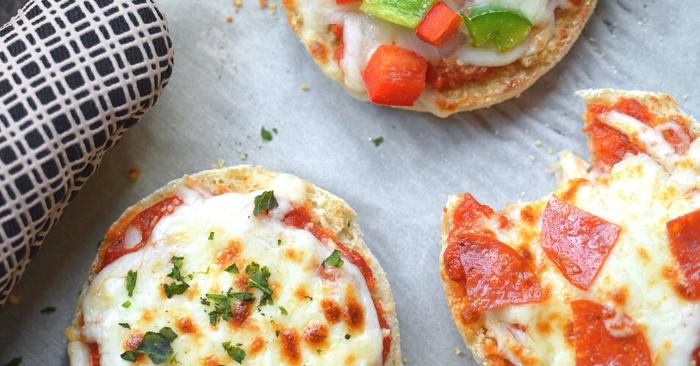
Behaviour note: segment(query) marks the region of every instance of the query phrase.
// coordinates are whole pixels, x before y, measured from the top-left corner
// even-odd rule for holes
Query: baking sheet
[[[477,113],[464,113],[445,120],[426,115],[378,107],[356,101],[322,74],[287,27],[282,10],[260,9],[257,0],[243,0],[243,7],[237,12],[231,0],[159,0],[159,4],[168,19],[175,47],[175,71],[170,84],[154,110],[115,147],[57,224],[15,290],[22,303],[0,308],[0,365],[19,355],[25,359],[23,365],[67,365],[63,329],[69,324],[77,296],[104,230],[130,205],[174,178],[208,168],[222,159],[226,165],[257,164],[298,175],[342,197],[357,211],[366,242],[387,271],[398,308],[403,354],[407,365],[474,365],[451,321],[438,274],[440,212],[449,193],[468,191],[497,209],[513,199],[534,200],[551,190],[555,180],[548,170],[558,151],[566,148],[588,157],[580,117],[583,107],[573,91],[584,88],[613,87],[671,92],[690,114],[700,115],[696,77],[700,70],[700,40],[696,37],[700,4],[697,0],[671,1],[602,0],[583,35],[564,61],[519,98]],[[261,127],[279,130],[271,142],[263,143],[259,135]],[[128,170],[139,168],[142,176],[134,182],[127,178]],[[54,314],[39,314],[46,305],[58,308]],[[384,142],[376,148],[369,138],[384,136]]]

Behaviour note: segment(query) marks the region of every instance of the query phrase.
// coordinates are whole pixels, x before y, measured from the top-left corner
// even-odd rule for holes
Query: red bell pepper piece
[[[336,4],[341,4],[339,5],[347,4],[355,2],[359,2],[361,0],[336,0]]]
[[[447,5],[444,2],[440,1],[434,4],[423,18],[416,29],[416,33],[419,38],[425,42],[438,47],[445,43],[448,40],[458,31],[462,21],[459,15]]]
[[[383,44],[376,49],[362,74],[363,79],[371,102],[378,104],[396,106],[411,106],[420,95],[426,84],[427,60],[423,57],[410,50],[391,44]]]

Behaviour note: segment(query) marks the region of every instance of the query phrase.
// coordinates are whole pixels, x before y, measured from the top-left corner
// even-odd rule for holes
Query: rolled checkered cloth
[[[141,116],[153,106],[167,82],[172,70],[172,46],[164,17],[151,0],[30,0],[11,21],[0,28],[0,306],[4,303],[12,288],[67,204],[97,167],[106,151],[117,142],[126,129],[135,124]]]

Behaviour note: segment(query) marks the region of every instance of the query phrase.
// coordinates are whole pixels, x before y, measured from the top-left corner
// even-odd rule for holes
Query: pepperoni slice
[[[471,308],[475,311],[483,311],[498,308],[509,305],[537,302],[542,300],[542,292],[538,278],[534,273],[526,260],[510,247],[491,237],[478,234],[464,232],[451,237],[451,242],[445,253],[458,253],[463,273],[463,282]],[[445,264],[449,260],[445,258]]]
[[[463,228],[476,229],[481,225],[483,221],[493,216],[495,211],[489,206],[479,203],[471,194],[467,193],[463,195],[463,199],[459,206],[454,210],[453,217],[454,225],[459,226]]]
[[[103,251],[101,259],[96,269],[95,273],[97,273],[106,266],[124,255],[141,249],[147,242],[155,226],[161,218],[173,212],[175,208],[183,203],[182,199],[176,196],[170,196],[145,209],[134,216],[130,221],[126,221],[126,218],[119,222],[115,227],[110,229],[107,234],[105,240],[109,242]],[[126,232],[129,227],[133,227],[139,231],[142,239],[137,243],[129,248],[125,247],[125,238]]]
[[[677,154],[682,154],[687,150],[692,139],[686,124],[674,121],[674,119],[684,119],[680,116],[675,116],[670,119],[666,117],[657,117],[643,104],[636,99],[620,98],[614,105],[610,106],[598,104],[592,104],[588,105],[585,119],[586,123],[584,130],[588,135],[592,154],[596,165],[608,171],[613,165],[623,159],[626,154],[638,154],[641,150],[627,135],[604,123],[598,118],[599,115],[611,111],[616,111],[634,118],[651,127],[655,127],[660,131],[667,142],[672,145]]]
[[[623,159],[626,154],[637,154],[641,151],[625,134],[602,122],[598,117],[598,115],[617,109],[599,104],[592,104],[588,106],[585,119],[586,123],[583,130],[587,133],[590,143],[590,149],[596,165],[607,171],[615,164]],[[618,112],[625,113],[623,108]]]
[[[576,366],[621,365],[649,366],[652,364],[649,349],[644,336],[634,320],[628,316],[610,307],[586,300],[578,300],[570,302],[573,313],[573,335],[576,352]]]
[[[90,359],[90,366],[100,366],[100,356],[99,345],[96,343],[89,343],[90,356],[89,361]]]
[[[542,216],[542,226],[540,243],[548,257],[554,262],[564,276],[574,285],[585,290],[591,286],[606,259],[614,246],[620,231],[620,227],[563,201],[556,196],[552,196],[547,205]]]
[[[465,232],[480,233],[490,236],[496,236],[492,229],[496,226],[500,229],[508,228],[512,224],[508,218],[502,213],[496,214],[492,208],[479,202],[470,194],[467,193],[462,196],[462,200],[454,210],[453,215],[453,227],[452,231],[457,232]]]
[[[685,297],[694,300],[700,299],[700,210],[697,210],[667,222],[667,226],[670,242],[670,248],[680,267],[684,280],[680,285],[681,291]]]

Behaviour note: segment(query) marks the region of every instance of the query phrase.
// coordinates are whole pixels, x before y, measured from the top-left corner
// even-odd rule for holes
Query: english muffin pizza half
[[[601,90],[581,92],[586,102],[585,130],[590,140],[593,165],[569,152],[563,152],[558,168],[560,183],[553,193],[536,202],[516,202],[497,212],[468,194],[450,196],[444,211],[442,226],[441,276],[451,312],[461,334],[477,360],[484,365],[570,365],[671,366],[700,365],[700,142],[697,122],[681,111],[673,99],[665,94]]]
[[[78,302],[75,318],[67,333],[70,364],[77,366],[148,364],[167,365],[400,365],[399,330],[389,284],[379,264],[364,244],[353,210],[341,199],[296,177],[249,166],[206,171],[174,181],[130,208],[107,231]]]
[[[486,107],[518,95],[558,62],[565,55],[579,35],[596,4],[594,0],[283,0],[289,23],[317,63],[327,75],[344,85],[348,92],[357,98],[378,104],[429,112],[443,117],[456,112]]]

